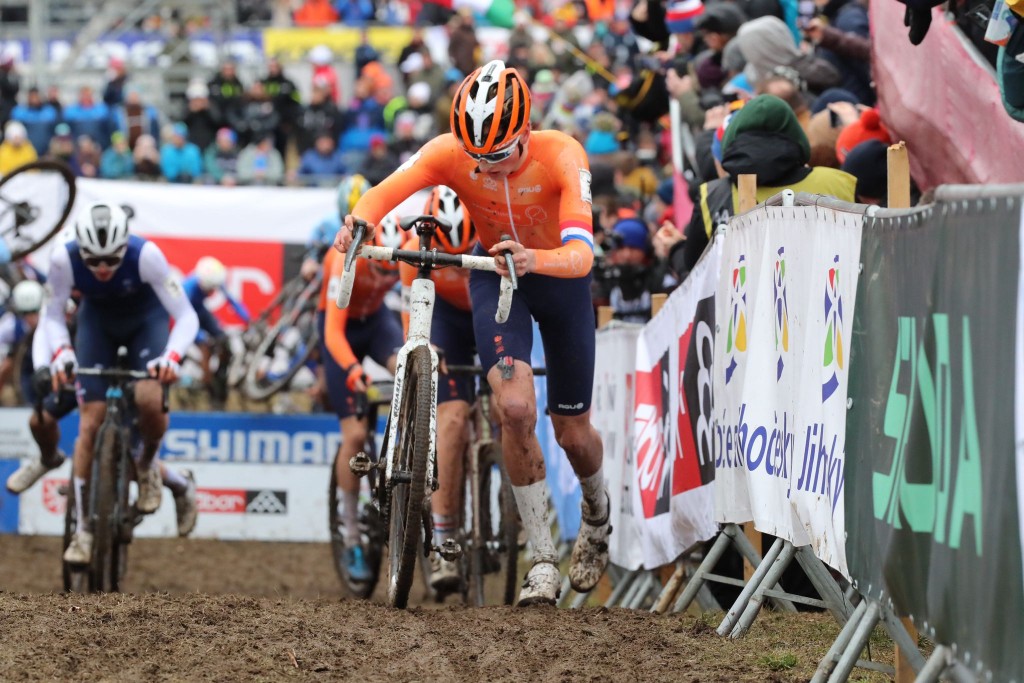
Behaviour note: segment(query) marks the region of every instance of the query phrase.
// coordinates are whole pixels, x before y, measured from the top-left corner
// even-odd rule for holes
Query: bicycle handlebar
[[[486,370],[480,366],[460,365],[448,365],[447,370],[449,374],[458,375],[476,375],[481,376],[486,375],[489,370]],[[530,367],[534,376],[547,376],[547,368],[537,367]]]
[[[133,370],[118,368],[79,368],[75,374],[82,376],[92,376],[110,380],[121,380],[125,382],[131,381],[155,379],[146,371]],[[169,384],[161,384],[162,394],[162,413],[169,413]]]
[[[335,304],[340,308],[348,308],[355,276],[355,269],[352,265],[357,256],[369,259],[387,261],[401,261],[417,266],[452,266],[476,270],[495,272],[496,266],[493,257],[455,254],[450,254],[436,250],[424,251],[399,249],[361,244],[365,234],[365,222],[356,220],[352,245],[346,255],[345,269]],[[517,285],[510,278],[502,277],[498,305],[494,320],[499,323],[507,322],[510,311],[513,292]],[[511,264],[511,254],[506,254],[507,262]],[[515,274],[514,267],[510,272]]]

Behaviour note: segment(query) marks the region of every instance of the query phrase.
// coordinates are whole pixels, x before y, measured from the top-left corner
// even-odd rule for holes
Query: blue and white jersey
[[[0,358],[6,358],[20,341],[28,334],[29,330],[23,319],[18,316],[12,311],[9,311],[0,316]]]
[[[198,330],[198,319],[178,279],[170,270],[165,256],[157,245],[143,238],[132,235],[129,240],[124,259],[110,280],[101,283],[84,264],[75,240],[52,251],[47,287],[49,295],[43,310],[40,323],[41,334],[36,334],[33,343],[33,361],[36,367],[48,366],[53,352],[71,343],[64,312],[73,289],[81,293],[82,305],[99,310],[114,324],[124,326],[133,321],[142,321],[155,306],[162,306],[175,321],[165,351],[172,351],[184,357]]]

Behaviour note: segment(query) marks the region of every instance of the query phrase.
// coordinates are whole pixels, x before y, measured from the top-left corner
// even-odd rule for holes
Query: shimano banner
[[[721,237],[717,237],[682,285],[670,296],[661,311],[644,328],[637,342],[634,419],[635,472],[631,494],[634,514],[639,523],[644,567],[653,568],[673,561],[693,544],[711,538],[718,531],[714,519],[713,486],[715,467],[712,451],[712,366],[716,324],[715,295],[721,261]]]
[[[603,471],[610,498],[610,522],[614,531],[609,539],[609,555],[611,563],[629,570],[639,569],[643,561],[638,522],[634,516],[632,495],[635,467],[633,452],[633,424],[632,407],[634,402],[636,345],[642,326],[628,323],[618,323],[598,331],[596,341],[596,364],[591,422],[601,436],[603,447]]]
[[[864,228],[858,301],[851,338],[851,406],[847,426],[849,490],[858,494],[846,498],[849,567],[859,590],[876,599],[893,601],[897,613],[910,615],[919,629],[935,642],[952,646],[955,656],[983,680],[1024,681],[1024,593],[1018,483],[1022,434],[1020,416],[1022,275],[1021,196],[996,197],[939,204],[899,218],[869,219]]]
[[[843,470],[847,377],[846,341],[855,299],[862,216],[808,207],[767,207],[734,219],[726,233],[717,312],[720,332],[716,339],[714,385],[716,492],[716,520],[725,523],[754,521],[756,529],[788,540],[797,546],[813,544],[817,557],[846,574],[843,540]]]

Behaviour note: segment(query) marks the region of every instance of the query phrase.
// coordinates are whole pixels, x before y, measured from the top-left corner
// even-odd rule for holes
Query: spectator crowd
[[[598,256],[594,300],[612,304],[620,318],[641,320],[650,313],[649,294],[668,290],[683,280],[707,244],[714,226],[736,212],[736,177],[744,173],[757,174],[759,201],[787,186],[851,201],[885,204],[886,150],[891,138],[873,103],[867,0],[635,0],[631,5],[588,0],[552,8],[520,1],[508,39],[506,61],[525,75],[533,93],[533,129],[559,129],[579,139],[590,158]],[[196,77],[187,85],[185,114],[172,120],[145,100],[122,62],[113,61],[102,93],[83,86],[73,102],[62,102],[57,89],[20,88],[16,63],[0,60],[0,118],[5,136],[0,148],[0,175],[37,156],[63,159],[82,177],[235,185],[335,184],[340,176],[359,172],[373,184],[393,171],[431,137],[446,131],[455,86],[483,60],[473,12],[425,3],[416,10],[445,25],[449,40],[447,60],[435,59],[418,28],[395,62],[387,63],[364,36],[350,65],[322,45],[308,52],[312,91],[303,99],[276,59],[268,59],[262,77],[246,83],[228,58],[211,77]],[[685,172],[681,182],[673,182],[670,111],[678,112]],[[335,3],[307,1],[296,10],[297,24],[306,10],[344,17],[359,10],[360,2]],[[338,68],[354,70],[352,92],[342,92]],[[675,225],[678,204],[693,207],[687,223]]]

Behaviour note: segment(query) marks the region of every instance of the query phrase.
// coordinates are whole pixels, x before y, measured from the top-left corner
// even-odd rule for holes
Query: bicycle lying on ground
[[[126,347],[119,347],[115,367],[78,368],[76,375],[98,377],[110,381],[106,393],[106,414],[97,432],[90,481],[85,490],[86,502],[84,509],[91,522],[93,537],[92,555],[88,565],[73,565],[63,562],[65,590],[72,591],[117,592],[126,573],[128,545],[132,542],[134,528],[144,517],[129,499],[129,484],[135,477],[135,465],[132,455],[133,448],[140,440],[134,403],[134,390],[136,381],[152,379],[147,372],[128,369],[128,353]],[[77,525],[74,485],[68,485],[63,550],[67,549]],[[168,411],[168,385],[163,385],[163,411]]]
[[[73,172],[65,163],[54,160],[38,160],[18,167],[0,179],[0,240],[4,246],[3,250],[10,251],[7,261],[16,261],[28,255],[43,245],[58,233],[72,210],[76,194],[76,180]]]
[[[424,512],[429,508],[429,496],[437,487],[436,450],[436,411],[438,356],[430,344],[430,331],[435,295],[430,273],[436,267],[452,266],[479,270],[496,271],[493,257],[445,254],[431,248],[436,229],[450,230],[445,222],[431,216],[402,218],[401,227],[406,230],[415,229],[421,244],[417,251],[365,245],[366,223],[356,220],[353,243],[346,256],[345,269],[336,304],[343,309],[348,306],[355,275],[354,262],[356,256],[387,261],[402,261],[417,267],[417,275],[412,285],[410,299],[410,321],[407,341],[398,352],[394,391],[380,458],[376,464],[364,454],[357,455],[350,462],[351,470],[360,477],[377,471],[372,492],[388,534],[388,601],[393,607],[406,607],[415,569],[417,551],[422,547],[425,558],[433,550],[449,561],[457,560],[462,553],[458,543],[449,541],[439,547],[433,546],[431,517]],[[505,254],[512,276],[501,280],[501,292],[495,317],[498,322],[507,321],[516,280],[510,254]]]

